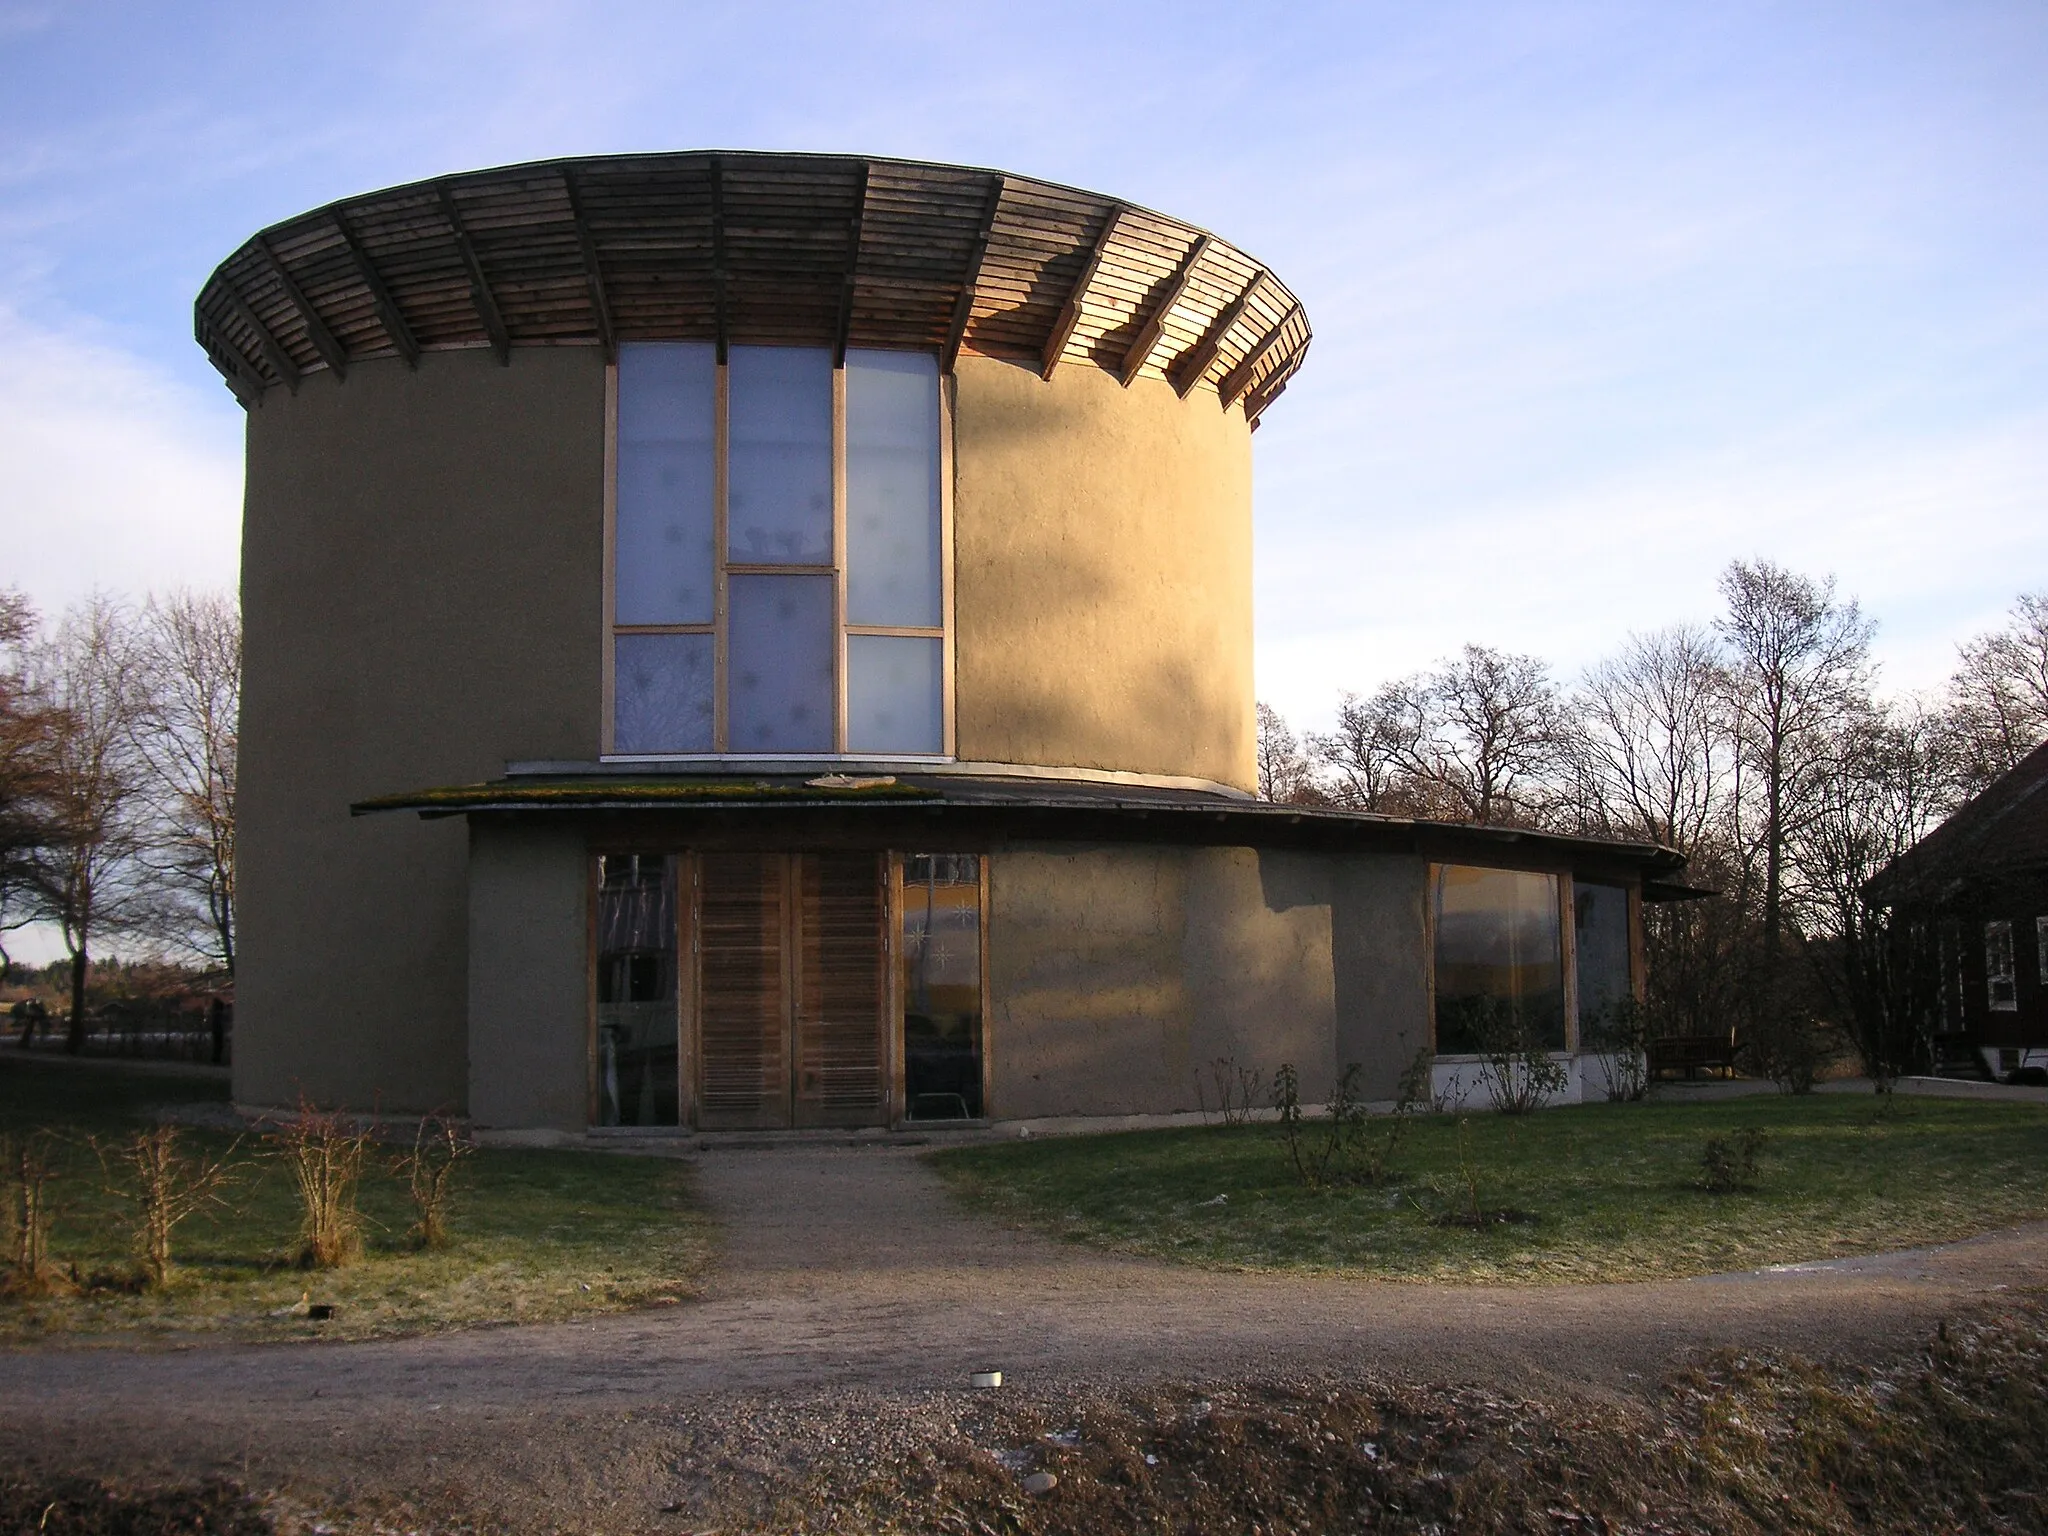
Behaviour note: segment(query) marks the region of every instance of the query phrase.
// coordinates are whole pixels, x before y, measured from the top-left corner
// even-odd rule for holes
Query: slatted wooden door
[[[867,853],[794,853],[707,852],[697,857],[696,1122],[707,1129],[876,1124],[884,1121],[882,862]]]

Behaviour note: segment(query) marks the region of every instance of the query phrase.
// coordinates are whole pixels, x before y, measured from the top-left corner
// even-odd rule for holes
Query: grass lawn
[[[2048,1107],[1998,1102],[1829,1095],[1570,1107],[1517,1117],[1477,1114],[1416,1118],[1381,1184],[1305,1189],[1295,1179],[1277,1126],[1214,1127],[978,1145],[934,1153],[934,1164],[959,1195],[993,1213],[1093,1246],[1213,1267],[1340,1272],[1391,1279],[1526,1283],[1674,1277],[1895,1249],[1965,1237],[2048,1214]],[[1749,1193],[1711,1194],[1698,1187],[1704,1138],[1750,1125],[1763,1131],[1758,1186]],[[1467,1165],[1484,1211],[1513,1210],[1522,1219],[1475,1228],[1444,1223],[1472,1206]]]
[[[235,1155],[242,1171],[223,1212],[196,1214],[177,1230],[174,1284],[155,1294],[136,1289],[131,1207],[114,1193],[86,1137],[115,1138],[153,1120],[159,1105],[227,1103],[227,1084],[217,1080],[16,1060],[0,1047],[0,1132],[46,1126],[61,1133],[60,1174],[49,1184],[53,1260],[85,1283],[79,1294],[41,1299],[0,1299],[0,1344],[68,1336],[207,1333],[248,1339],[368,1337],[495,1323],[550,1320],[691,1298],[711,1258],[711,1227],[695,1204],[686,1166],[666,1159],[575,1152],[481,1149],[459,1166],[447,1249],[413,1252],[404,1239],[414,1215],[404,1184],[389,1171],[396,1147],[376,1149],[366,1170],[359,1204],[367,1220],[363,1258],[341,1270],[307,1271],[294,1266],[300,1213],[289,1173],[260,1137],[245,1137]],[[220,1153],[235,1141],[226,1132],[186,1131],[188,1148]],[[307,1303],[333,1305],[332,1320],[313,1322],[303,1314]]]

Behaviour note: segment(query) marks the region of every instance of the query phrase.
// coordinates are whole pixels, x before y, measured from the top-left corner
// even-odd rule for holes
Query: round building
[[[1474,1002],[1579,1060],[1579,1018],[1639,984],[1638,905],[1677,861],[1658,848],[1262,804],[1254,799],[1251,433],[1305,358],[1311,332],[1297,297],[1254,257],[1179,221],[1101,196],[989,170],[845,157],[690,152],[568,160],[469,173],[353,198],[262,231],[219,267],[196,303],[197,338],[248,409],[236,1099],[458,1110],[498,1133],[841,1126],[1167,1114],[1198,1110],[1211,1063],[1295,1064],[1312,1095],[1353,1062],[1381,1099],[1422,1049],[1455,1079]]]

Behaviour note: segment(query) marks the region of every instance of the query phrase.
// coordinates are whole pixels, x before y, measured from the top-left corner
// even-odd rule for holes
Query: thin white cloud
[[[233,587],[238,575],[242,470],[239,408],[204,401],[117,347],[86,334],[37,326],[10,310],[0,310],[0,547],[6,551],[0,582],[22,588],[47,610],[55,610],[97,588],[137,595],[176,586]]]

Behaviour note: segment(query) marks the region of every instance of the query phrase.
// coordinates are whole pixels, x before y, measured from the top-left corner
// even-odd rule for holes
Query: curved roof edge
[[[948,372],[962,351],[1029,365],[1048,378],[1063,364],[1097,366],[1128,384],[1139,377],[1165,378],[1182,397],[1205,387],[1255,421],[1299,369],[1312,335],[1302,304],[1261,262],[1193,225],[1097,194],[986,169],[867,157],[704,151],[561,159],[467,172],[345,199],[261,230],[218,266],[195,301],[195,337],[245,406],[322,369],[341,377],[358,360],[396,356],[414,367],[423,351],[489,346],[506,363],[514,348],[671,340],[827,346],[935,350]]]

